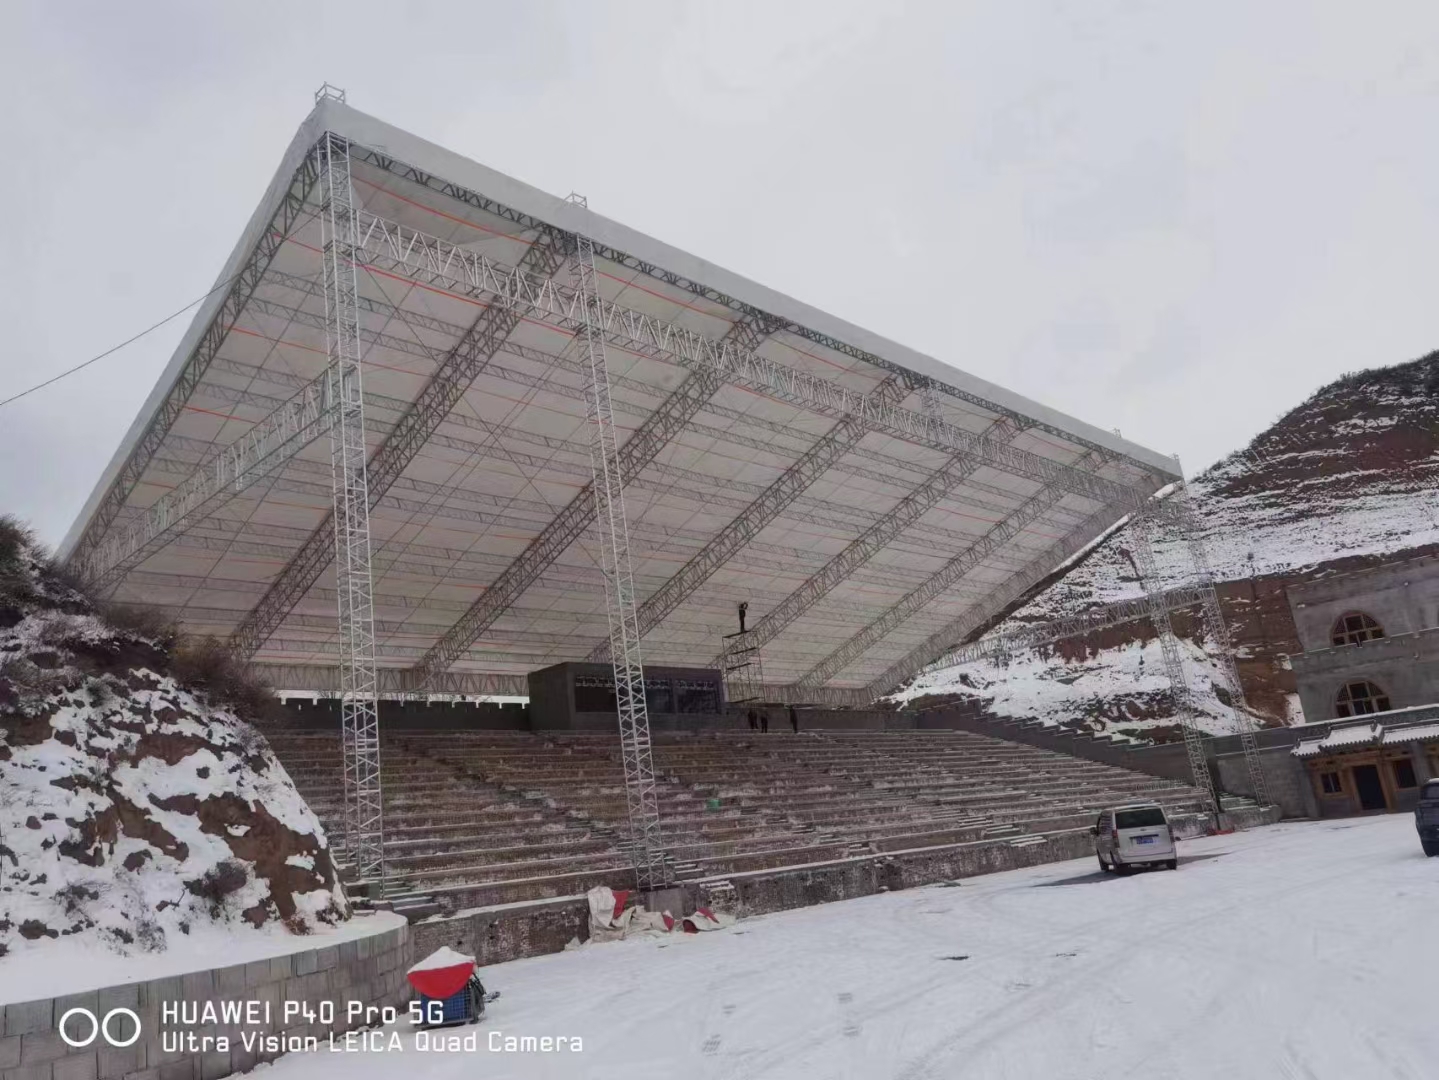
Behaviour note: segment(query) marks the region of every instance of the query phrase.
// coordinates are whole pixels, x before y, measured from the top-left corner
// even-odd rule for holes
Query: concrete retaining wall
[[[1290,746],[1262,748],[1259,754],[1267,790],[1271,799],[1282,808],[1285,817],[1296,818],[1316,816],[1312,795],[1306,799],[1307,780],[1302,763],[1293,757]],[[1252,797],[1254,793],[1246,759],[1243,753],[1218,754],[1215,760],[1222,787],[1230,793]]]
[[[281,1052],[259,1045],[247,1050],[241,1036],[315,1036],[323,1044],[331,1032],[342,1032],[361,1025],[346,1021],[346,1001],[403,1008],[411,995],[404,974],[412,963],[409,927],[401,925],[364,937],[271,958],[65,996],[5,1005],[0,1033],[0,1080],[211,1080],[252,1069],[257,1063],[274,1060]],[[133,1045],[122,1049],[107,1046],[103,1035],[84,1048],[71,1048],[59,1037],[58,1022],[72,1008],[85,1008],[102,1020],[111,1009],[126,1008],[139,1015],[141,1031]],[[252,1025],[207,1025],[165,1021],[163,1008],[167,1003],[252,1002],[269,1003],[270,1020]],[[321,1001],[334,1002],[335,1022],[326,1024],[284,1019],[283,1002],[306,1002],[318,1011]],[[226,1038],[228,1046],[176,1047],[172,1042],[188,1033]],[[134,1035],[133,1021],[117,1016],[109,1027],[117,1042]],[[84,1039],[91,1023],[83,1016],[70,1019],[66,1030],[72,1039]]]
[[[1087,830],[1070,830],[1046,834],[1043,843],[1016,845],[1006,842],[981,842],[896,852],[884,856],[847,859],[778,871],[731,875],[722,883],[703,883],[698,890],[701,903],[741,916],[750,916],[854,898],[1028,866],[1093,855],[1093,839]]]
[[[481,967],[529,956],[560,952],[571,939],[586,940],[588,935],[588,906],[583,897],[565,897],[525,904],[505,905],[446,918],[439,918],[417,923],[410,928],[414,955],[421,959],[442,946],[448,946],[464,954],[474,955]]]

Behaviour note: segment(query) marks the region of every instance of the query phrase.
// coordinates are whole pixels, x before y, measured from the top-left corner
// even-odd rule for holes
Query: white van
[[[1177,869],[1177,858],[1174,837],[1163,808],[1153,802],[1109,808],[1103,811],[1091,831],[1095,836],[1097,858],[1102,869],[1125,874],[1137,866],[1153,866],[1162,865],[1171,870]]]

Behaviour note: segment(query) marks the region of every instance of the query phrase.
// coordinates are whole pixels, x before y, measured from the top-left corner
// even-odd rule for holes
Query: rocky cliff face
[[[1287,656],[1300,650],[1285,591],[1293,583],[1439,550],[1439,353],[1407,364],[1349,375],[1323,388],[1243,448],[1195,478],[1192,488],[1249,703],[1268,724],[1283,724],[1299,718]],[[1014,659],[1007,667],[975,663],[925,674],[895,696],[902,701],[972,700],[995,716],[1031,718],[1088,730],[1163,738],[1172,734],[1173,710],[1152,627],[1141,621],[1063,642],[1055,649]],[[995,627],[1000,630],[1046,620],[1140,593],[1127,529],[1119,529],[1084,557],[1023,598]],[[1188,677],[1198,693],[1205,727],[1218,734],[1236,730],[1237,721],[1221,685],[1215,686],[1217,667],[1197,620],[1182,612],[1174,621],[1185,648]],[[1158,546],[1161,575],[1175,581],[1185,573],[1183,546],[1171,538]]]
[[[349,907],[334,870],[323,830],[258,732],[245,721],[175,681],[168,642],[110,625],[85,597],[52,573],[21,529],[0,520],[0,956],[43,949],[53,940],[79,937],[120,952],[157,951],[198,925],[233,924],[238,933],[265,926],[296,933],[349,917]]]

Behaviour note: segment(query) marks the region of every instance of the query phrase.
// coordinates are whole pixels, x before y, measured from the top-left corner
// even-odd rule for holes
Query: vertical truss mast
[[[597,529],[608,614],[609,649],[612,660],[633,859],[640,889],[656,888],[668,883],[668,868],[661,837],[628,534],[623,495],[624,480],[614,426],[603,332],[603,311],[598,293],[593,242],[584,234],[576,234],[572,272],[579,324],[576,337],[585,366],[586,396]],[[583,196],[570,195],[570,201],[586,206]]]
[[[337,412],[330,434],[336,557],[336,588],[338,609],[345,808],[345,847],[358,880],[384,882],[382,802],[367,472],[355,254],[356,226],[348,141],[328,131],[316,145],[321,187],[322,264],[330,393]]]

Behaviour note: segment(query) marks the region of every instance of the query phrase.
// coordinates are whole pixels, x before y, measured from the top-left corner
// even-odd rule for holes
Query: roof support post
[[[599,323],[600,313],[593,242],[583,234],[576,235],[572,274],[575,291],[580,299],[578,340],[586,363],[586,399],[591,446],[594,504],[605,589],[622,758],[625,776],[632,859],[640,889],[649,890],[669,884],[669,865],[663,851],[645,691],[623,491],[624,476],[614,428],[605,346]]]
[[[369,523],[369,501],[355,253],[355,214],[347,140],[327,132],[318,147],[322,194],[322,268],[327,324],[328,379],[337,413],[330,432],[343,746],[346,844],[348,857],[360,881],[384,883],[383,817]]]

